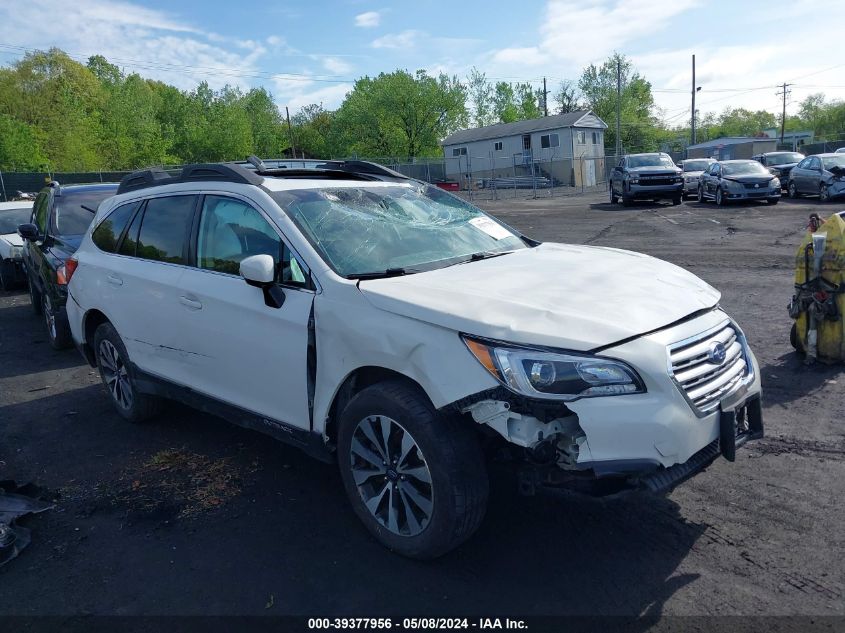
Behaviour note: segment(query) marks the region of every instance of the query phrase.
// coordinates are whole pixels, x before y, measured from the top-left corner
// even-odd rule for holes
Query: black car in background
[[[39,193],[33,206],[30,222],[19,226],[18,233],[24,238],[23,257],[33,309],[37,315],[43,315],[50,344],[55,349],[61,349],[73,345],[65,310],[67,296],[67,279],[66,262],[76,250],[94,217],[97,208],[102,201],[116,193],[118,183],[104,183],[63,186],[54,181]]]
[[[769,171],[779,178],[783,189],[786,190],[790,172],[798,163],[804,159],[804,155],[799,152],[789,151],[778,151],[760,154],[751,157],[756,160],[769,169]]]

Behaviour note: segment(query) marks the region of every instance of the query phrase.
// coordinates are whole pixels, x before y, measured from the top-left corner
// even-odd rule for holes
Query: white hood
[[[694,312],[715,307],[720,299],[719,292],[692,274],[672,264],[642,254],[616,249],[547,243],[536,247],[489,259],[401,277],[361,281],[359,287],[370,302],[380,309],[462,332],[505,341],[586,351],[666,326]]]
[[[0,240],[4,240],[13,246],[23,246],[23,239],[16,233],[11,233],[9,234],[4,234],[0,235]]]

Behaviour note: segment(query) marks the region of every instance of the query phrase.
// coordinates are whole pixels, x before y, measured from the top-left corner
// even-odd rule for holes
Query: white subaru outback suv
[[[663,492],[710,464],[720,453],[731,461],[739,444],[762,435],[759,369],[740,328],[719,308],[720,293],[685,270],[645,255],[621,250],[535,242],[457,197],[374,164],[350,161],[269,167],[253,157],[248,164],[193,165],[174,175],[153,169],[124,177],[117,195],[103,202],[69,269],[68,315],[75,343],[100,374],[119,414],[136,423],[155,414],[162,399],[177,399],[298,446],[327,461],[337,461],[353,510],[380,542],[403,555],[427,559],[445,553],[469,537],[483,520],[488,493],[485,452],[510,451],[523,492],[566,487],[600,492],[634,486]]]

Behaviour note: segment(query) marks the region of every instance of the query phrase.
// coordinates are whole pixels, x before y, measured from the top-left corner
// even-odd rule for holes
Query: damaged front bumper
[[[759,367],[739,328],[719,309],[700,318],[626,343],[605,352],[610,356],[628,363],[640,373],[647,388],[645,393],[589,398],[553,405],[518,397],[504,389],[478,396],[484,399],[459,403],[459,410],[472,416],[475,421],[493,429],[510,444],[524,449],[519,472],[520,487],[523,493],[532,494],[539,489],[567,488],[594,494],[607,494],[631,487],[664,493],[703,469],[720,455],[733,462],[737,448],[748,441],[762,436],[763,432]],[[666,361],[678,351],[706,345],[727,328],[735,332],[740,343],[746,368],[738,383],[702,411],[690,398],[688,388],[678,383]]]

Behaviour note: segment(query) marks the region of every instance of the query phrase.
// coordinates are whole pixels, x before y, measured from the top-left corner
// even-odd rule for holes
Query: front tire
[[[699,186],[697,190],[697,200],[699,203],[703,203],[706,201],[704,196],[703,187]]]
[[[615,194],[611,184],[610,190],[609,199],[611,205],[613,205],[617,204],[618,200],[618,198]]]
[[[420,389],[401,381],[388,381],[365,388],[350,401],[340,416],[338,436],[338,458],[341,476],[349,499],[357,516],[378,541],[395,552],[411,558],[430,559],[443,555],[469,538],[478,529],[486,510],[489,486],[483,457],[478,441],[467,422],[454,416],[438,414]]]
[[[825,203],[830,202],[830,196],[828,186],[822,182],[819,189],[819,198],[820,202]]]
[[[0,261],[0,290],[9,291],[13,289],[15,285],[15,271],[13,261]]]
[[[718,206],[725,206],[727,202],[724,196],[723,192],[721,188],[717,188],[715,194],[715,201]]]
[[[680,205],[682,201],[682,196],[680,196],[678,197],[672,198],[672,205],[675,206]]]
[[[780,198],[769,198],[768,200],[767,198],[767,203],[770,205],[775,205],[779,203]]]
[[[796,199],[800,197],[800,195],[794,182],[790,181],[788,185],[788,194],[790,198]]]
[[[113,404],[118,413],[129,422],[138,423],[146,420],[158,413],[161,407],[160,399],[140,392],[137,387],[127,352],[122,340],[113,326],[109,323],[104,323],[97,328],[94,337],[94,348],[97,366],[103,383],[110,395]]]

